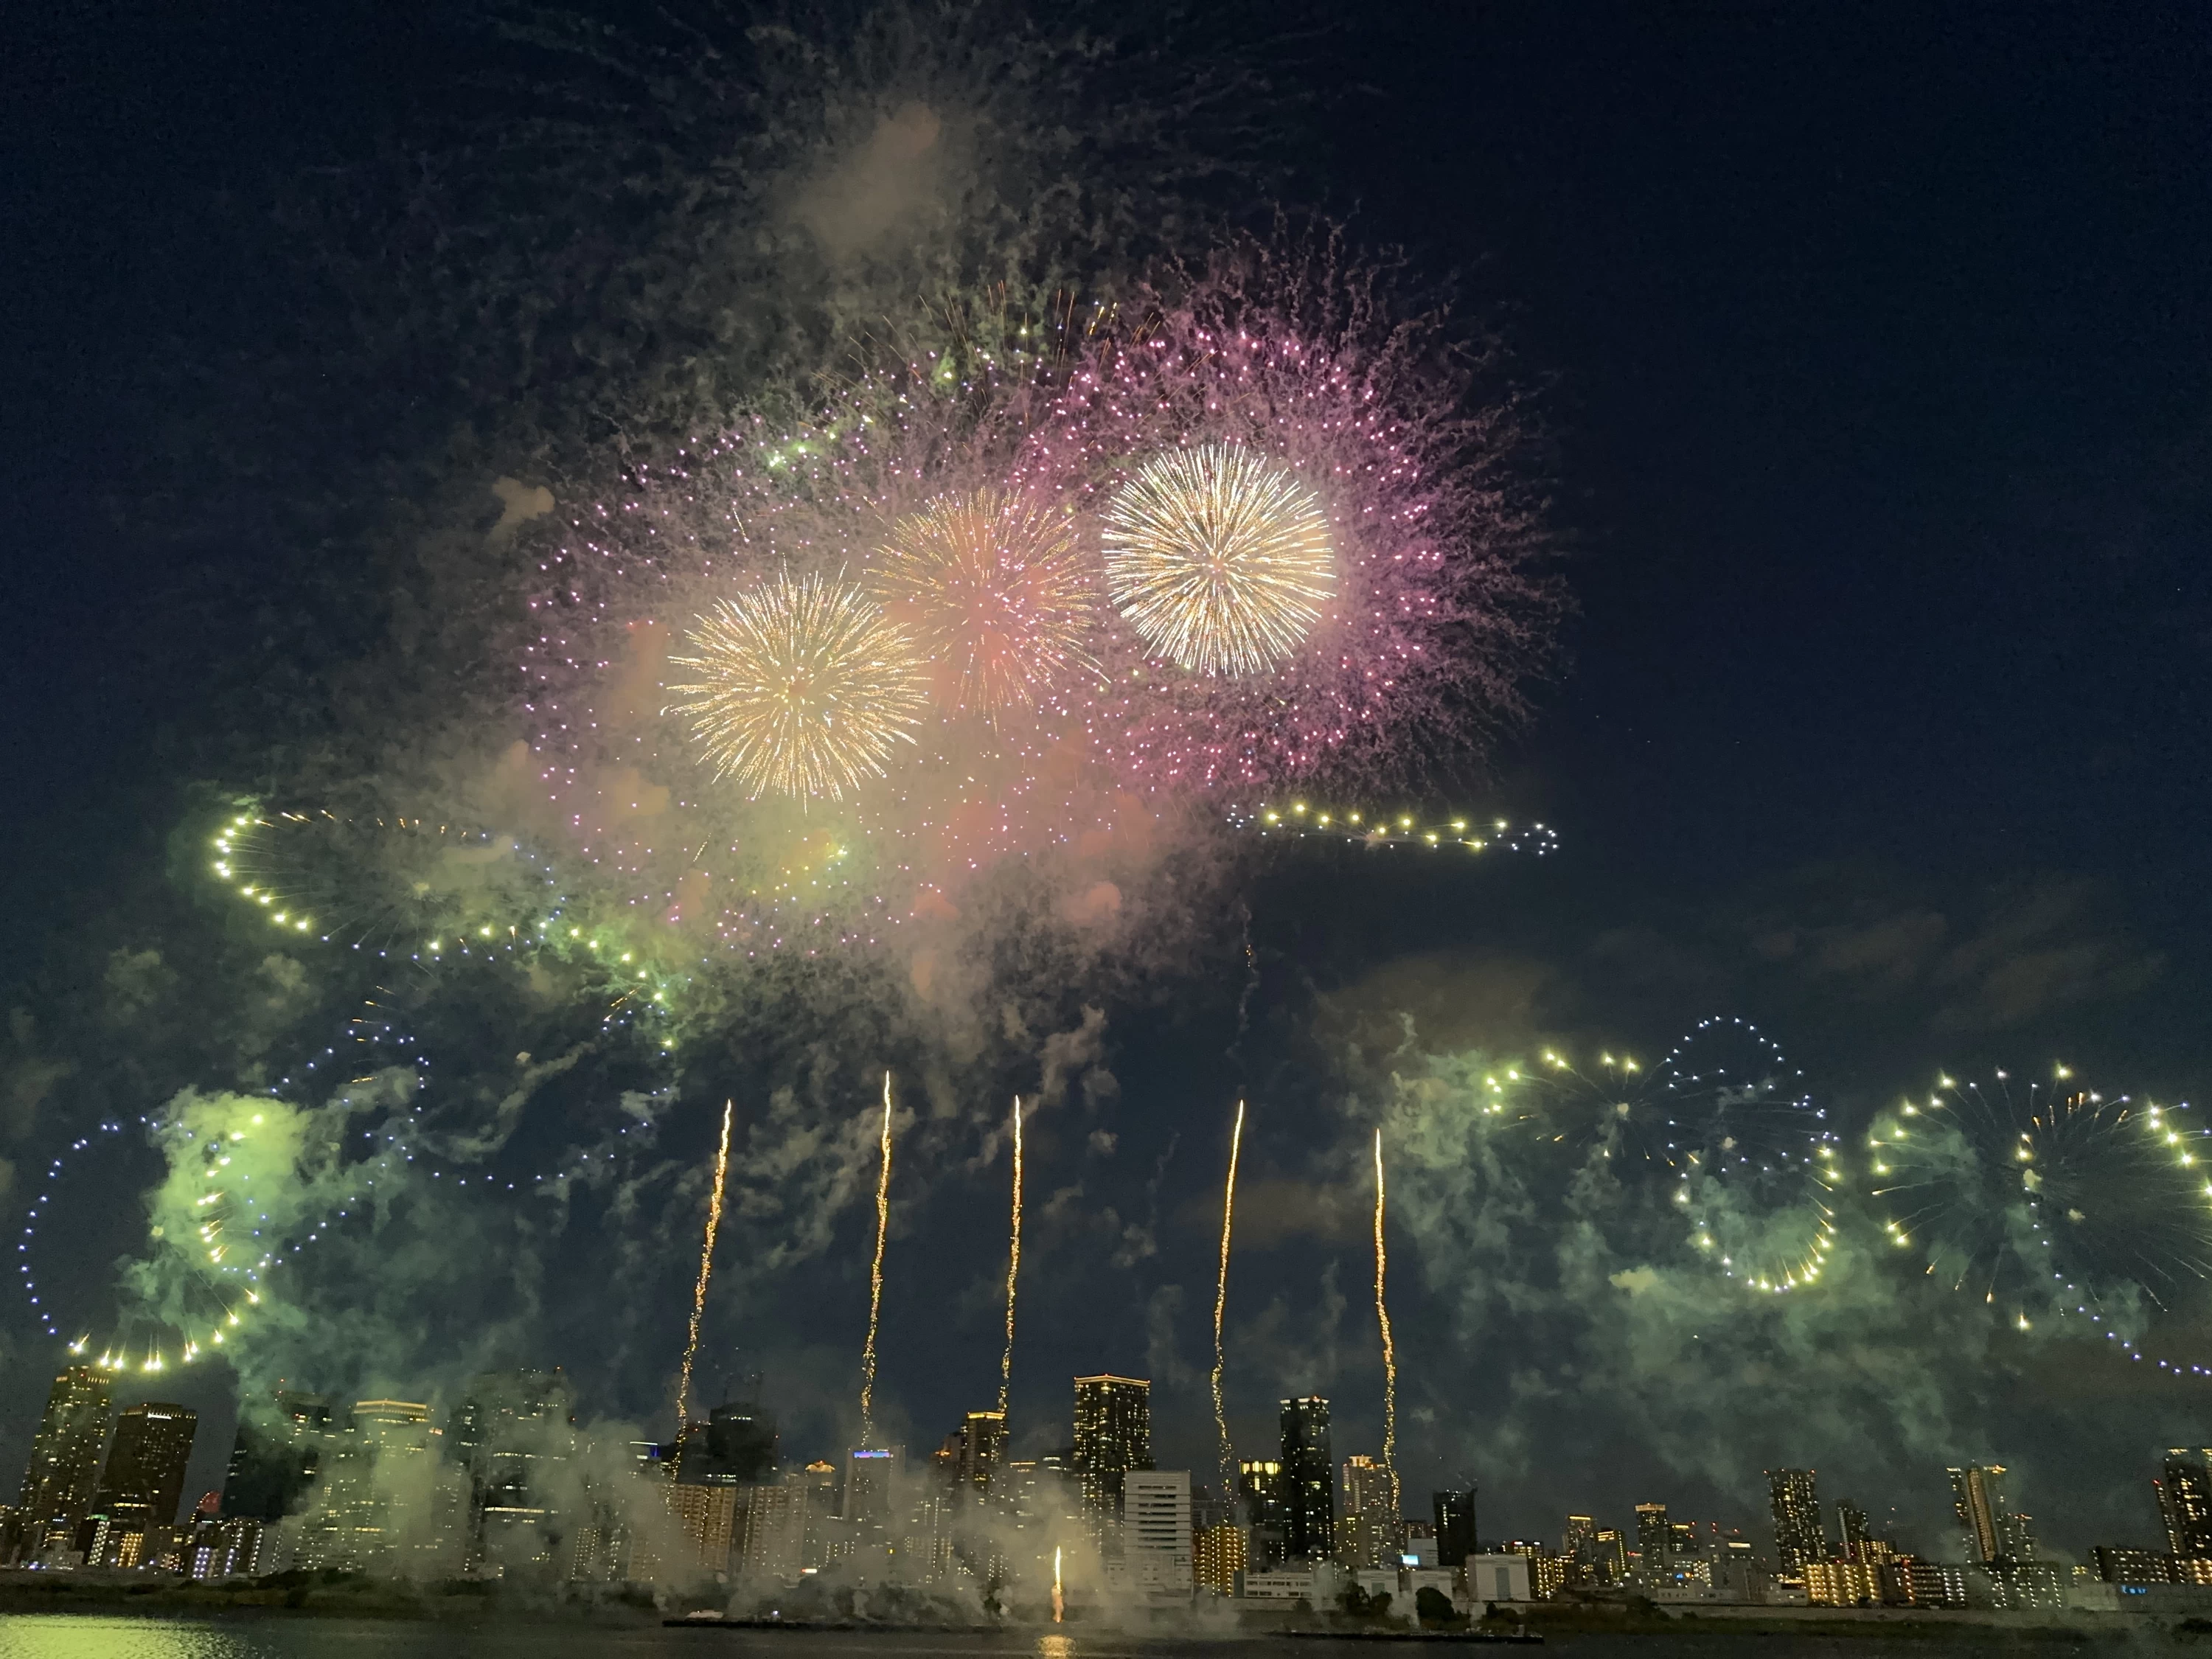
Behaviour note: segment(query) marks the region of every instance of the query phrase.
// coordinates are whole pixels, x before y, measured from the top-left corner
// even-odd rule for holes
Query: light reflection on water
[[[1393,1650],[1325,1640],[1290,1641],[1267,1635],[1174,1640],[1106,1630],[963,1633],[718,1631],[514,1622],[483,1624],[268,1615],[193,1619],[71,1614],[0,1615],[0,1659],[1259,1659],[1261,1655],[1289,1655],[1291,1659],[1378,1659]],[[1566,1650],[1577,1659],[1922,1659],[1954,1653],[1985,1656],[2011,1647],[1997,1632],[1961,1632],[1959,1638],[1890,1638],[1870,1632],[1846,1638],[1715,1632],[1698,1634],[1559,1633],[1538,1655]],[[2045,1640],[2031,1650],[2040,1659],[2089,1651],[2083,1641]]]

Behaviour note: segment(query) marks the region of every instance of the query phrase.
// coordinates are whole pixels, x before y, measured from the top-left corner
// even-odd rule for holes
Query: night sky
[[[1781,1039],[1845,1136],[1934,1073],[2072,1063],[2106,1089],[2179,1099],[2206,1091],[2212,609],[2212,347],[2205,322],[2212,40],[2196,9],[1480,6],[1322,15],[1106,19],[1233,90],[1192,107],[1188,143],[1225,146],[1244,169],[1208,205],[1256,224],[1273,203],[1336,213],[1501,336],[1544,418],[1550,525],[1578,609],[1526,730],[1429,796],[1555,824],[1559,855],[1462,870],[1413,853],[1263,856],[1176,961],[1064,988],[1054,1017],[948,1083],[902,1174],[883,1335],[884,1396],[917,1454],[996,1391],[1006,1162],[988,1121],[1055,1066],[1065,1085],[1032,1131],[1014,1439],[1030,1453],[1063,1443],[1071,1373],[1151,1375],[1161,1464],[1209,1468],[1212,1255],[1230,1104],[1254,1101],[1231,1298],[1230,1417],[1245,1455],[1271,1443],[1273,1400],[1293,1388],[1335,1399],[1337,1454],[1380,1449],[1381,1391],[1360,1158],[1409,1021],[1422,1053],[1610,1042],[1655,1054],[1699,1018],[1741,1015]],[[11,1023],[0,1089],[9,1204],[83,1126],[198,1082],[183,997],[228,962],[178,837],[223,792],[267,790],[332,744],[406,744],[329,689],[397,630],[391,563],[359,551],[463,498],[489,523],[506,418],[596,386],[453,389],[469,341],[411,308],[407,261],[356,258],[380,179],[441,172],[495,251],[503,198],[465,183],[530,100],[496,27],[395,28],[379,9],[237,7],[197,20],[152,8],[37,20],[12,71],[3,217],[10,638],[1,904]],[[1621,1525],[1641,1499],[1765,1533],[1761,1467],[1804,1462],[1927,1553],[1948,1554],[1945,1462],[2002,1460],[2048,1543],[2149,1542],[2156,1452],[2212,1437],[2206,1394],[2077,1344],[2006,1342],[1957,1313],[1906,1341],[1902,1299],[1862,1350],[1840,1321],[1806,1339],[1699,1330],[1718,1356],[1661,1359],[1618,1309],[1563,1298],[1463,1243],[1441,1174],[1432,1225],[1415,1175],[1392,1255],[1407,1489],[1479,1478],[1484,1535],[1556,1535],[1569,1508]],[[707,1375],[763,1370],[792,1455],[836,1448],[866,1304],[867,1203],[823,1146],[865,1139],[869,1068],[911,1062],[894,1029],[859,1013],[828,1060],[757,1042],[757,1008],[720,1071],[691,1078],[663,1142],[695,1165],[725,1092],[757,1138],[708,1325]],[[702,1202],[696,1169],[623,1218],[582,1209],[511,1296],[491,1258],[386,1265],[457,1332],[435,1376],[354,1374],[331,1387],[445,1387],[474,1364],[568,1364],[594,1419],[664,1412]],[[0,1468],[25,1447],[57,1355],[18,1305],[0,1315]],[[142,1229],[134,1207],[88,1183],[86,1299]],[[179,1386],[207,1412],[196,1481],[214,1485],[229,1439],[230,1388],[210,1375]],[[2212,1306],[2181,1306],[2154,1328],[2158,1352],[2212,1357]],[[119,951],[161,981],[117,1012]],[[1245,911],[1258,975],[1240,1040]]]

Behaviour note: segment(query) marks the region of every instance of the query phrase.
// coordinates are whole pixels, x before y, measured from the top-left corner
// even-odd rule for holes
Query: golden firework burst
[[[933,667],[938,698],[946,705],[992,716],[1032,705],[1048,688],[1091,661],[1085,645],[1095,617],[1095,599],[1078,552],[1074,523],[1064,509],[987,488],[969,494],[946,496],[896,522],[871,576],[871,587],[895,620],[908,628]]]
[[[720,778],[733,779],[749,794],[839,799],[883,771],[897,743],[910,743],[926,703],[925,675],[909,640],[860,589],[844,581],[778,573],[738,599],[719,601],[686,636],[694,653],[671,660],[699,672],[698,680],[669,688],[684,699],[665,712],[689,717],[695,737]]]
[[[1263,674],[1285,659],[1311,632],[1335,591],[1336,570],[1327,519],[1318,498],[1287,468],[1240,446],[1212,444],[1161,455],[1146,463],[1112,500],[1105,511],[1103,535],[1107,581],[1112,602],[1151,648],[1191,673],[1235,678]]]

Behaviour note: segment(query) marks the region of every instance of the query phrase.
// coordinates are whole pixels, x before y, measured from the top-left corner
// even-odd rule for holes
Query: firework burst
[[[925,701],[923,672],[908,638],[855,586],[820,577],[777,574],[738,600],[721,600],[687,637],[696,655],[672,657],[675,664],[696,671],[701,678],[670,687],[682,700],[667,712],[688,717],[696,739],[719,780],[730,779],[750,795],[841,800],[871,778],[879,778],[897,744],[912,744]]]
[[[956,709],[995,718],[1034,706],[1041,696],[1091,663],[1086,646],[1096,611],[1095,594],[1077,548],[1075,524],[1065,509],[988,487],[972,493],[945,496],[896,521],[868,575],[869,585],[894,621],[908,629],[932,665],[938,702]]]
[[[1879,1119],[1868,1137],[1872,1194],[1887,1207],[1886,1235],[1894,1249],[1917,1253],[1931,1279],[1983,1299],[2024,1331],[2045,1317],[2083,1320],[2132,1348],[2132,1340],[2115,1326],[2166,1306],[2212,1273],[2212,1133],[2195,1125],[2185,1104],[2166,1107],[2083,1089],[2063,1066],[2046,1082],[2021,1083],[1998,1071],[1987,1087],[1944,1078],[1925,1100],[1906,1101]]]
[[[1288,471],[1239,446],[1210,444],[1159,456],[1144,465],[1108,504],[1104,515],[1105,571],[1112,602],[1149,647],[1185,671],[1208,677],[1247,678],[1263,674],[1291,656],[1312,632],[1336,587],[1328,523],[1318,499]]]

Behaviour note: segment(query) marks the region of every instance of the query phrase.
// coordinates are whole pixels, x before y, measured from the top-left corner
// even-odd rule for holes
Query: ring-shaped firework
[[[1595,1064],[1578,1066],[1557,1049],[1547,1051],[1522,1073],[1546,1099],[1541,1133],[1630,1183],[1638,1173],[1668,1182],[1667,1200],[1686,1226],[1692,1246],[1723,1273],[1760,1292],[1782,1293],[1817,1283],[1835,1246],[1837,1227],[1832,1196],[1838,1180],[1837,1140],[1797,1070],[1774,1042],[1746,1019],[1717,1017],[1702,1022],[1653,1066],[1619,1052],[1602,1053]]]
[[[1879,1117],[1869,1135],[1870,1190],[1886,1209],[1885,1234],[1893,1249],[1914,1253],[1937,1282],[1978,1297],[2023,1332],[2046,1318],[2086,1321],[2134,1352],[2130,1328],[2212,1276],[2212,1138],[2194,1122],[2185,1102],[2169,1107],[2087,1089],[2062,1065],[2046,1083],[1995,1073],[1988,1087],[1942,1076],[1928,1097],[1906,1101]]]

